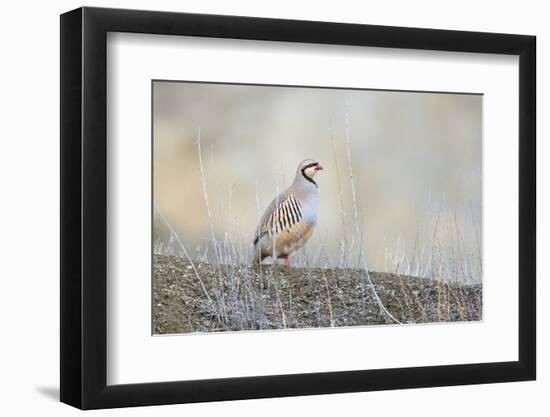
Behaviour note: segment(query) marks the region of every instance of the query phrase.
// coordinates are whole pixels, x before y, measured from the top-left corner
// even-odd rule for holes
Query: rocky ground
[[[219,267],[206,263],[193,263],[178,257],[154,255],[153,297],[154,334],[294,328],[305,328],[386,324],[394,322],[380,307],[364,272],[352,269],[325,269],[319,268],[286,270],[284,266],[255,268],[223,265]],[[396,320],[402,323],[419,323],[481,320],[482,308],[482,285],[449,285],[444,282],[385,273],[370,272],[370,277],[383,305]]]

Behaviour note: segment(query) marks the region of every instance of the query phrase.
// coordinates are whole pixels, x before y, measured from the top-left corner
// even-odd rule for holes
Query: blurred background
[[[357,266],[358,251],[364,251],[370,270],[430,277],[444,269],[450,278],[472,281],[481,281],[482,179],[482,95],[240,85],[155,81],[153,85],[154,215],[154,251],[166,251],[171,246],[169,228],[173,229],[192,258],[209,259],[208,245],[211,240],[238,242],[241,248],[251,244],[258,219],[275,195],[290,185],[299,162],[306,158],[317,159],[326,168],[316,179],[321,191],[320,219],[313,237],[298,257],[300,264],[318,266]],[[202,173],[198,145],[199,129]]]

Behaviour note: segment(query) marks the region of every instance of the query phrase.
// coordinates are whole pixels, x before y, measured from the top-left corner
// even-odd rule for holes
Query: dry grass
[[[366,291],[360,286],[364,279],[364,272],[354,269],[340,269],[312,268],[308,270],[296,269],[288,271],[282,266],[268,266],[261,269],[242,266],[233,268],[222,268],[223,284],[220,288],[217,266],[207,263],[197,263],[196,267],[201,275],[210,298],[215,301],[213,306],[195,276],[189,261],[178,257],[155,255],[154,287],[154,332],[158,334],[177,333],[331,327],[376,325],[393,323],[385,313],[381,311],[372,292]],[[370,272],[373,285],[381,301],[390,313],[403,324],[480,320],[481,316],[481,286],[456,286],[440,283],[434,280],[399,276],[394,274]],[[440,299],[441,287],[451,298],[448,303],[442,304]],[[442,305],[448,306],[442,316],[440,309]],[[469,308],[464,308],[463,301],[469,303]]]

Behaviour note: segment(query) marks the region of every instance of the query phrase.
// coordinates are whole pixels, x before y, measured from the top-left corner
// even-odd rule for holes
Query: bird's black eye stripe
[[[303,167],[302,170],[303,172],[306,169],[319,165],[319,163],[318,162],[314,162],[312,163],[311,163]]]
[[[315,162],[307,165],[302,168],[301,171],[302,174],[305,179],[317,186],[316,182],[311,178],[306,175],[305,172],[306,169],[319,165],[317,162]]]

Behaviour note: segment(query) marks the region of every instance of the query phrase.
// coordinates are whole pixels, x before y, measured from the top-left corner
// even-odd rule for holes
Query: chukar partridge
[[[315,175],[324,168],[317,162],[307,158],[298,165],[294,181],[290,187],[281,193],[270,203],[262,217],[256,230],[255,237],[253,242],[255,253],[254,263],[261,263],[265,258],[270,257],[284,259],[288,268],[290,268],[290,255],[303,246],[311,237],[317,222],[319,206],[319,188],[314,179]]]

